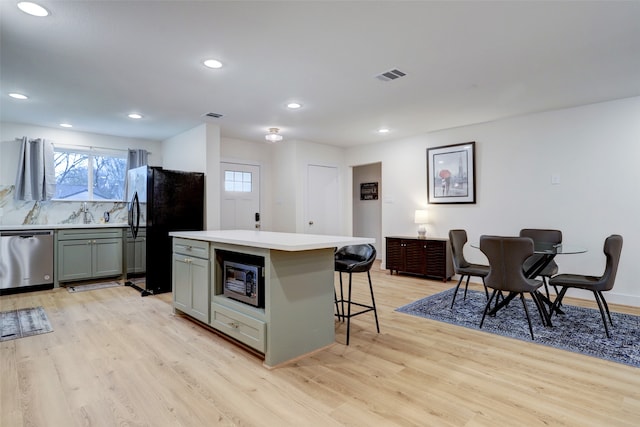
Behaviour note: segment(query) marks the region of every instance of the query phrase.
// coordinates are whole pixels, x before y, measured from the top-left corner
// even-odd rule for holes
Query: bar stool
[[[355,245],[345,246],[339,249],[335,253],[335,271],[339,272],[340,278],[340,299],[338,299],[334,290],[336,309],[336,316],[343,322],[346,318],[347,324],[346,345],[349,345],[350,321],[352,317],[371,311],[374,313],[377,331],[380,332],[376,307],[370,274],[370,270],[376,257],[376,251],[373,245],[369,244]],[[371,305],[352,301],[352,274],[366,272],[367,274],[371,297]],[[344,299],[342,273],[349,273],[348,298]],[[364,309],[352,314],[352,304]],[[345,302],[347,306],[347,312],[345,315]]]

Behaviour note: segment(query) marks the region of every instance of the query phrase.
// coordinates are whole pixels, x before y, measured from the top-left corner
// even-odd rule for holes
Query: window
[[[108,154],[94,150],[67,149],[55,147],[54,152],[56,183],[56,191],[54,199],[63,200],[115,200],[120,201],[124,200],[124,195],[127,161],[127,155],[126,151]]]
[[[225,191],[244,192],[252,192],[252,176],[251,172],[236,171],[230,170],[225,170],[225,180],[224,185]]]

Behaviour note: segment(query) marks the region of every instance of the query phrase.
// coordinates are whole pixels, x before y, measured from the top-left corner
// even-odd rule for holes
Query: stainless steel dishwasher
[[[31,230],[27,231],[13,230],[11,231],[0,231],[0,290],[28,287],[32,286],[53,284],[54,278],[53,272],[54,256],[54,242],[52,230]]]

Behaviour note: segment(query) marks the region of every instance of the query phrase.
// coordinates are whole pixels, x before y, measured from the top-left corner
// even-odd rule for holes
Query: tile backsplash
[[[11,225],[45,225],[68,224],[85,224],[85,214],[83,210],[85,202],[81,201],[24,201],[14,200],[15,185],[5,186],[0,185],[0,225],[4,226]],[[86,201],[87,210],[86,217],[88,223],[97,224],[104,224],[104,213],[109,212],[109,223],[127,223],[127,202],[114,202]]]

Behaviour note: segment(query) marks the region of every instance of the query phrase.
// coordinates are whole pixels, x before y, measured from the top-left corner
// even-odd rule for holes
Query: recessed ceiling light
[[[292,102],[287,104],[287,108],[292,109],[298,109],[302,107],[303,106],[299,103],[295,102]]]
[[[128,114],[128,117],[132,119],[141,119],[143,116],[141,114],[135,113],[132,113]]]
[[[387,128],[382,128],[378,130],[378,133],[388,133],[390,130]]]
[[[44,17],[49,15],[49,12],[43,7],[35,3],[29,2],[20,2],[16,5],[20,10],[30,15],[38,17]]]
[[[8,95],[13,98],[15,99],[24,100],[29,98],[25,95],[18,93],[9,93]]]
[[[203,63],[206,67],[214,69],[217,69],[222,67],[222,63],[220,61],[213,59],[207,59],[209,60],[205,60]]]
[[[72,126],[71,124],[65,123],[61,123],[60,126],[66,128],[71,128]]]

